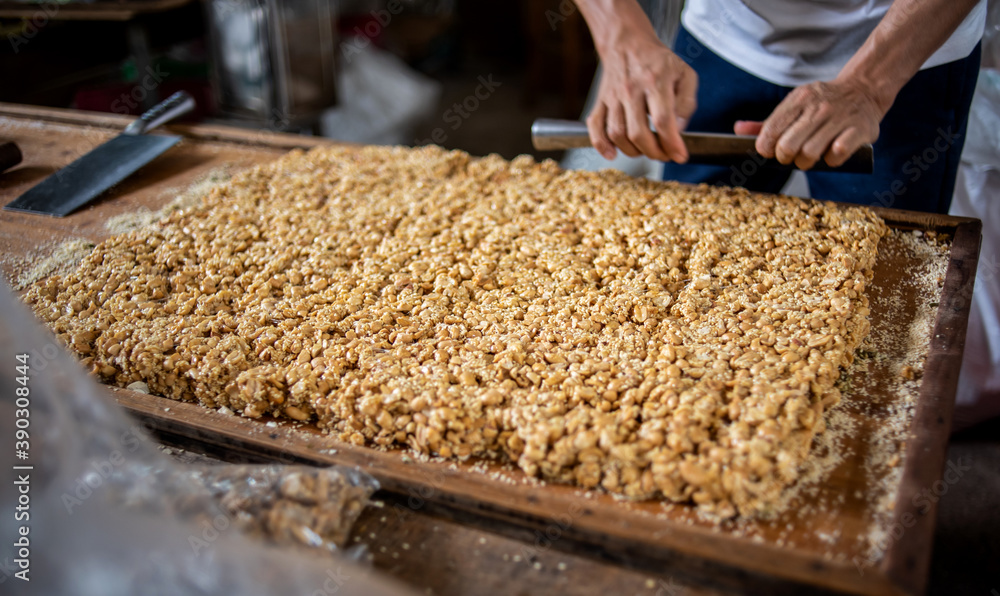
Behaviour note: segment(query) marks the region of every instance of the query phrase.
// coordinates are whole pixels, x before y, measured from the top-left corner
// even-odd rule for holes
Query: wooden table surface
[[[418,499],[419,508],[401,485],[379,495],[383,507],[370,507],[359,522],[355,537],[371,546],[376,566],[416,587],[446,594],[543,593],[554,591],[569,593],[705,594],[750,592],[767,593],[816,593],[811,589],[685,555],[667,556],[622,548],[610,548],[560,532],[560,528],[524,526],[432,500]],[[110,217],[142,207],[157,208],[194,181],[221,167],[243,167],[266,161],[294,147],[307,147],[325,141],[289,135],[235,131],[227,128],[175,126],[171,131],[187,138],[135,178],[125,182],[94,205],[66,219],[40,219],[31,215],[4,212],[0,217],[0,251],[10,254],[30,254],[41,246],[38,235],[25,230],[43,230],[49,246],[77,236],[97,240],[109,235],[103,224]],[[25,155],[25,164],[0,176],[0,198],[5,202],[83,152],[116,133],[127,121],[115,116],[81,115],[70,112],[0,105],[0,138],[15,136]],[[258,458],[262,455],[227,448],[213,453],[211,444],[192,444],[190,438],[166,428],[161,429],[162,440],[209,452],[220,459],[242,461]],[[150,403],[133,403],[133,410],[150,412],[156,407]],[[26,135],[31,120],[37,121],[38,135]],[[119,399],[127,403],[136,397],[127,395]],[[779,560],[770,562],[771,569],[783,563]],[[547,539],[539,530],[550,530]]]

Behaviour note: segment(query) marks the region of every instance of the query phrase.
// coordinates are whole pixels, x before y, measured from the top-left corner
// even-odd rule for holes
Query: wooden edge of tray
[[[956,390],[963,357],[964,346],[981,241],[982,222],[978,219],[966,218],[956,227],[929,350],[924,365],[924,373],[914,416],[907,443],[905,460],[889,538],[892,542],[881,564],[883,571],[895,587],[906,594],[923,594],[929,571],[938,497],[932,491],[944,473]]]
[[[826,561],[810,554],[713,531],[709,528],[653,519],[625,508],[599,510],[601,503],[586,500],[576,495],[578,488],[550,483],[543,490],[531,483],[510,484],[490,479],[486,474],[468,473],[449,462],[407,462],[402,450],[383,451],[336,441],[314,429],[303,431],[283,422],[271,428],[251,419],[217,413],[195,403],[183,402],[105,386],[112,398],[151,430],[191,441],[195,446],[215,448],[225,452],[289,463],[354,466],[378,478],[382,489],[407,497],[416,491],[425,501],[463,512],[488,521],[501,521],[532,530],[551,527],[554,511],[575,513],[573,522],[562,531],[566,537],[626,558],[636,554],[652,561],[704,560],[715,572],[751,576],[756,582],[819,588],[871,595],[886,594],[893,587],[879,568],[862,576],[851,561]]]
[[[975,218],[933,213],[894,209],[877,206],[869,206],[873,211],[884,220],[886,224],[893,228],[914,229],[956,228],[961,225],[978,222],[981,229],[981,223],[979,219]],[[859,206],[846,203],[839,203],[844,206]],[[978,248],[976,254],[978,255]]]

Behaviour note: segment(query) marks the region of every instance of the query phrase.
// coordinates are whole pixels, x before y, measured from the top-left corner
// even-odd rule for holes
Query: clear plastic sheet
[[[408,592],[376,574],[340,548],[347,541],[349,529],[378,483],[357,470],[300,466],[182,465],[163,454],[147,437],[144,429],[101,394],[98,387],[4,286],[0,291],[0,476],[0,594],[132,596],[150,594],[305,594],[403,594]]]
[[[207,489],[213,499],[231,519],[234,525],[245,533],[279,545],[315,548],[335,552],[345,547],[352,527],[377,485],[371,477],[358,471],[344,468],[321,469],[305,466],[262,466],[229,465],[195,467],[190,473],[194,481]],[[198,510],[191,512],[202,515],[205,528],[209,522]]]
[[[351,528],[378,484],[371,477],[356,470],[336,467],[324,469],[297,465],[203,465],[189,466],[140,464],[123,466],[110,473],[106,479],[108,503],[147,514],[166,514],[192,521],[208,536],[232,528],[275,545],[313,548],[331,552],[341,551],[346,545]],[[211,542],[201,537],[188,541],[195,550],[207,548]],[[85,480],[97,484],[93,472],[99,473],[100,463]],[[72,496],[64,502],[70,508],[80,505]],[[354,559],[362,553],[350,551],[344,554]]]

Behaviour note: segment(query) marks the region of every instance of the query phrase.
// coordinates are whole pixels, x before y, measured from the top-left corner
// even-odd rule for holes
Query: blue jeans
[[[828,172],[807,172],[811,196],[820,199],[929,212],[946,213],[950,204],[966,132],[969,110],[979,72],[980,49],[979,44],[967,58],[920,71],[903,88],[880,126],[880,137],[874,145],[874,174],[859,174]],[[698,108],[687,126],[688,131],[732,133],[735,120],[764,120],[793,88],[776,85],[758,78],[731,64],[712,52],[682,27],[675,44],[675,52],[697,72],[699,77]],[[663,176],[665,180],[745,187],[756,191],[776,193],[783,187],[791,172],[787,170],[757,167],[751,159],[740,167],[704,166],[666,163]]]

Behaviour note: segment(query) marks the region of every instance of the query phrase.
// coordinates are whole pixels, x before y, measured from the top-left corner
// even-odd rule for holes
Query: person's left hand
[[[865,86],[852,82],[834,80],[829,82],[816,82],[798,87],[787,96],[764,122],[739,121],[734,124],[735,134],[757,135],[756,150],[764,157],[775,158],[782,164],[794,163],[799,169],[808,170],[822,158],[832,167],[841,166],[863,143],[873,143],[879,137],[879,123],[888,110],[888,105],[883,109]]]

